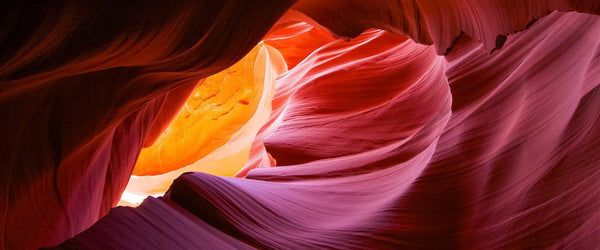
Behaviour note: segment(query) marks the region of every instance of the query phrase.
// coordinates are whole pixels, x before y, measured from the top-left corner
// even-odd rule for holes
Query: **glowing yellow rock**
[[[288,69],[283,57],[277,50],[261,42],[241,60],[229,68],[208,78],[195,89],[178,114],[169,126],[153,145],[142,150],[135,167],[134,171],[120,204],[135,205],[149,195],[161,195],[167,190],[172,181],[182,173],[192,171],[203,172],[223,176],[233,176],[247,161],[252,142],[261,126],[268,121],[271,110],[271,101],[274,91],[276,77]]]

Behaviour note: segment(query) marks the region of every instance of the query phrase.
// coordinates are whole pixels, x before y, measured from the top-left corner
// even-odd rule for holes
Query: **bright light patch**
[[[123,205],[136,206],[147,196],[161,196],[168,188],[174,179],[185,172],[196,171],[222,176],[233,176],[246,164],[252,142],[261,126],[268,121],[271,111],[271,101],[274,93],[276,76],[288,70],[283,56],[276,49],[261,42],[240,61],[227,69],[206,79],[196,87],[176,117],[152,146],[142,150],[132,176],[119,204]]]

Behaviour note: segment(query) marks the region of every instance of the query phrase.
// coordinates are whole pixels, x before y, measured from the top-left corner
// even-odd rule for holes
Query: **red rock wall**
[[[292,1],[264,1],[257,3],[242,1],[183,1],[176,3],[170,1],[148,2],[96,1],[92,2],[66,1],[31,4],[19,2],[2,4],[1,58],[0,127],[0,156],[2,171],[0,182],[0,246],[7,248],[32,248],[55,245],[82,231],[108,212],[117,203],[133,169],[138,154],[161,108],[179,100],[168,97],[169,93],[180,87],[193,85],[201,79],[226,68],[245,55],[291,5]]]
[[[476,248],[524,247],[591,248],[600,245],[600,177],[600,126],[600,66],[599,57],[600,30],[598,1],[333,1],[301,1],[292,7],[294,11],[273,25],[291,5],[292,1],[229,1],[138,2],[66,2],[31,5],[26,3],[6,4],[1,12],[0,55],[0,166],[1,247],[25,249],[56,245],[89,227],[117,203],[148,134],[154,134],[171,115],[180,99],[169,93],[176,91],[180,97],[200,80],[230,66],[250,50],[271,29],[265,41],[280,49],[294,68],[279,78],[272,119],[257,137],[248,166],[239,174],[248,178],[222,178],[199,173],[185,174],[176,180],[165,198],[147,200],[140,208],[114,208],[112,213],[62,246],[128,248],[213,246],[290,248],[313,247],[453,247]],[[320,28],[340,37],[358,37],[349,42],[328,39]],[[315,26],[297,30],[289,25],[299,20]],[[540,18],[553,10],[591,13],[556,13]],[[299,48],[289,48],[295,41],[306,45]],[[397,35],[373,29],[357,36],[369,28],[385,29]],[[528,30],[505,37],[528,26]]]

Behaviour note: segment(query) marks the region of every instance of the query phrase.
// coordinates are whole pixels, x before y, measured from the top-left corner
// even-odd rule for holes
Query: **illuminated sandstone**
[[[142,150],[132,176],[121,201],[122,205],[135,205],[148,195],[161,195],[167,190],[172,181],[184,172],[198,171],[221,176],[232,176],[245,165],[249,155],[251,144],[260,128],[269,118],[271,111],[271,101],[275,87],[275,78],[287,70],[285,61],[280,53],[271,46],[260,43],[241,60],[231,67],[206,79],[195,88],[179,113],[152,146]]]

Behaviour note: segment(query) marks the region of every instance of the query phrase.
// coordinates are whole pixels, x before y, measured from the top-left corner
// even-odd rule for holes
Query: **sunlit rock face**
[[[261,43],[233,66],[200,82],[190,95],[175,118],[151,146],[142,150],[139,157],[130,180],[121,200],[123,205],[136,205],[149,195],[158,196],[164,194],[174,179],[185,172],[196,171],[222,176],[232,176],[244,166],[249,156],[251,145],[260,127],[268,121],[271,111],[271,103],[275,85],[275,78],[287,70],[287,66],[281,54],[272,47]]]
[[[0,71],[0,139],[0,247],[10,249],[28,249],[49,246],[88,248],[543,248],[593,249],[600,245],[600,58],[600,4],[595,0],[511,1],[358,1],[230,1],[214,1],[119,3],[120,9],[112,2],[47,4],[13,3],[2,11]],[[169,186],[165,196],[148,198],[138,207],[114,207],[123,196],[125,205],[133,205],[148,195],[160,195]]]

